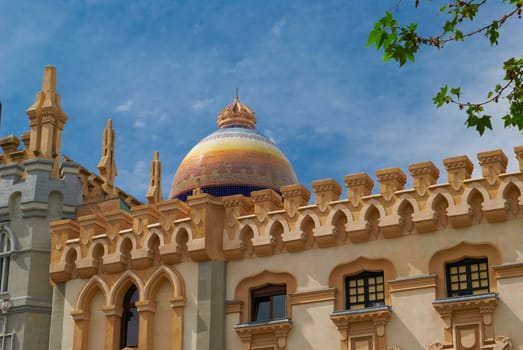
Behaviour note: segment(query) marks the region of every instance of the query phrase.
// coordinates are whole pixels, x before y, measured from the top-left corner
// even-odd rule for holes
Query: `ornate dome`
[[[256,122],[255,113],[247,106],[241,103],[236,95],[235,101],[220,112],[217,121],[219,129],[203,139],[188,153],[180,165],[174,177],[170,191],[169,198],[178,198],[185,201],[196,187],[200,187],[203,192],[218,196],[224,196],[238,194],[249,196],[252,191],[271,188],[278,192],[281,186],[297,183],[296,175],[289,161],[272,141],[255,131]]]

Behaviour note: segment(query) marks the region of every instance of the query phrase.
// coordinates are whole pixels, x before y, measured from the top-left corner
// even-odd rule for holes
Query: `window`
[[[450,263],[446,265],[447,293],[448,297],[489,293],[488,258],[483,258],[475,259],[467,258],[455,263]]]
[[[4,230],[0,232],[0,292],[7,292],[8,288],[9,271],[10,263],[10,256],[12,253],[12,246],[10,237],[7,231]]]
[[[368,307],[382,306],[385,305],[384,284],[384,275],[382,271],[378,272],[370,272],[366,271],[356,275],[350,276],[346,276],[345,279],[346,309],[360,309]]]
[[[136,307],[136,303],[138,300],[138,292],[136,286],[132,285],[126,293],[124,297],[123,304],[123,311],[121,321],[120,346],[120,349],[127,347],[138,347],[138,329],[139,317],[138,312]]]
[[[251,291],[251,298],[252,302],[251,311],[251,320],[254,322],[265,322],[273,320],[282,319],[286,319],[286,284],[281,285],[268,285]]]

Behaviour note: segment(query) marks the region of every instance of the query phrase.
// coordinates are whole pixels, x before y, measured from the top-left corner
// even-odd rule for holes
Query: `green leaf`
[[[437,108],[439,108],[445,104],[449,100],[449,96],[447,96],[448,87],[446,84],[445,86],[440,88],[440,90],[437,94],[433,99],[433,101],[436,105]]]
[[[464,40],[464,36],[462,31],[458,30],[455,30],[454,33],[454,39],[457,41],[462,41]]]
[[[485,34],[489,39],[491,46],[496,45],[498,45],[499,31],[499,22],[495,20],[491,23],[491,24],[487,29],[485,33]]]
[[[460,91],[460,87],[455,87],[457,88],[452,88],[450,92],[454,95],[457,96],[458,100],[459,100],[461,92]]]

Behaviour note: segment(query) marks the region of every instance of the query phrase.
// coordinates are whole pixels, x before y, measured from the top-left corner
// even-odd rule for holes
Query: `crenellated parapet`
[[[24,218],[35,217],[63,217],[74,218],[76,214],[76,209],[81,203],[81,184],[77,176],[78,164],[71,162],[65,162],[61,164],[58,177],[51,176],[53,171],[54,161],[45,159],[34,158],[26,160],[21,163],[0,164],[0,222],[12,220],[20,216]]]
[[[311,193],[304,185],[296,184],[282,187],[279,194],[270,189],[252,192],[250,197],[236,195],[218,198],[197,190],[185,202],[175,199],[131,207],[131,214],[118,209],[102,211],[73,220],[65,220],[52,223],[51,278],[57,282],[78,277],[87,277],[98,271],[116,272],[131,268],[139,269],[163,262],[173,264],[187,261],[246,259],[349,244],[365,244],[371,241],[401,239],[405,236],[435,234],[448,228],[459,229],[474,225],[490,224],[514,219],[521,216],[523,205],[523,146],[515,147],[516,158],[519,163],[519,171],[507,173],[507,156],[500,150],[479,153],[478,158],[483,176],[471,178],[473,163],[467,156],[461,156],[444,159],[443,164],[447,174],[446,179],[441,181],[440,171],[431,161],[408,165],[408,171],[414,187],[406,189],[407,176],[399,167],[376,170],[378,193],[373,193],[374,181],[369,175],[362,173],[344,176],[344,181],[348,191],[347,198],[341,199],[342,186],[332,179],[313,181],[314,203],[310,202]]]

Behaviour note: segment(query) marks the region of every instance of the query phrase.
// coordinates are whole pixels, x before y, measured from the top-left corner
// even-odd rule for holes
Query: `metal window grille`
[[[483,258],[475,259],[471,258],[467,258],[455,263],[450,263],[446,265],[446,271],[447,293],[449,297],[457,296],[481,294],[489,292],[488,258]]]
[[[378,272],[370,272],[366,271],[356,275],[345,277],[345,283],[346,309],[359,309],[368,307],[381,306],[385,304],[384,289],[384,275],[382,271]]]

